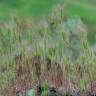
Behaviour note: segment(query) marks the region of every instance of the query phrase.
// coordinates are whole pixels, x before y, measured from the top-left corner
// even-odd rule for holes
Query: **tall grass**
[[[70,18],[66,17],[64,6],[58,5],[58,7],[53,9],[51,16],[48,18],[37,21],[32,21],[28,22],[28,21],[21,18],[15,17],[6,24],[6,23],[1,26],[0,27],[0,80],[0,91],[2,91],[4,95],[5,96],[13,96],[16,92],[20,91],[24,94],[28,89],[33,88],[35,87],[33,86],[40,86],[47,82],[48,85],[56,87],[58,90],[62,90],[64,92],[71,94],[78,92],[82,94],[92,93],[96,92],[95,84],[96,76],[93,74],[96,73],[95,69],[96,57],[96,53],[94,49],[89,46],[87,39],[87,27],[80,18]]]

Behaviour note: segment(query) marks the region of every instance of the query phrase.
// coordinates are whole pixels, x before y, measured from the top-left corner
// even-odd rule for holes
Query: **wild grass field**
[[[47,17],[50,12],[51,8],[58,3],[62,3],[63,2],[65,6],[66,10],[66,15],[67,13],[70,18],[77,17],[77,18],[79,17],[83,19],[86,24],[87,22],[88,27],[88,31],[89,31],[88,35],[90,44],[93,45],[95,43],[96,37],[95,35],[96,31],[96,1],[94,0],[46,0],[48,1],[44,0],[40,0],[42,1],[36,0],[29,0],[28,2],[24,0],[18,0],[20,1],[13,0],[15,1],[11,0],[1,0],[0,3],[0,22],[11,20],[9,19],[11,18],[13,14],[19,14],[19,15],[24,17],[25,18],[29,18],[31,17],[37,19],[45,16]]]
[[[62,0],[61,1],[55,0],[46,0],[48,1],[42,0],[41,1],[35,0],[31,0],[27,1],[23,0],[18,1],[8,0],[1,0],[0,3],[0,96],[95,96],[96,94],[96,56],[96,42],[95,44],[96,38],[96,25],[95,27],[96,21],[96,6],[95,8],[96,0]]]
[[[67,6],[68,14],[68,16],[73,17],[81,17],[88,26],[88,31],[89,31],[88,35],[89,41],[91,45],[95,43],[96,37],[95,38],[96,33],[95,35],[96,31],[95,29],[96,27],[96,1],[94,0],[66,0],[64,1],[66,6]]]

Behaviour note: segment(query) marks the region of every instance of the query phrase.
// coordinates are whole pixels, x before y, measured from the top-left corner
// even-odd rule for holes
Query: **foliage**
[[[48,86],[54,86],[59,89],[62,85],[65,89],[61,89],[64,91],[71,93],[75,90],[79,90],[82,92],[90,91],[92,92],[96,90],[93,86],[93,81],[95,81],[96,80],[96,76],[94,76],[94,73],[96,73],[95,69],[96,57],[96,51],[90,46],[89,45],[87,38],[87,30],[86,26],[80,18],[68,18],[64,19],[64,13],[61,12],[64,11],[64,6],[59,6],[59,12],[54,13],[52,10],[52,16],[46,19],[41,20],[37,22],[33,22],[31,21],[30,20],[31,24],[26,20],[22,18],[14,17],[13,18],[8,24],[4,24],[0,29],[0,60],[0,79],[0,90],[6,89],[7,85],[12,84],[13,88],[14,87],[16,83],[18,87],[18,83],[22,85],[25,89],[30,87],[35,82],[35,84],[43,84],[42,82],[46,82],[50,85],[45,84],[44,89],[44,93],[43,91],[42,96],[46,96],[44,95],[48,93]],[[46,58],[50,58],[52,64],[49,72],[46,72]],[[24,90],[23,88],[19,86],[21,88],[20,91]],[[67,87],[66,85],[65,83],[67,83]],[[37,57],[39,58],[34,58]],[[45,79],[47,78],[48,80]],[[30,86],[29,85],[30,82]]]

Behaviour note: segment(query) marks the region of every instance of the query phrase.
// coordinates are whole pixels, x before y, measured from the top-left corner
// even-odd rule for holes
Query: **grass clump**
[[[20,18],[14,17],[8,24],[4,24],[4,25],[0,30],[1,37],[0,40],[0,55],[1,59],[0,68],[0,89],[4,94],[5,92],[4,96],[13,96],[20,92],[24,95],[30,88],[32,88],[36,89],[36,96],[41,96],[39,95],[46,96],[44,95],[49,93],[49,88],[52,92],[54,88],[54,90],[58,90],[70,95],[77,94],[94,93],[96,90],[95,86],[95,82],[96,76],[94,75],[95,71],[95,65],[96,59],[95,61],[96,53],[91,46],[90,47],[87,38],[87,28],[86,26],[80,18],[65,18],[64,15],[64,7],[59,5],[58,10],[52,11],[52,15],[48,19],[44,19],[37,21],[39,22],[30,21],[30,23],[26,20]],[[44,92],[42,93],[41,87],[43,86],[44,84],[44,89],[43,87]],[[44,83],[47,82],[46,84]]]

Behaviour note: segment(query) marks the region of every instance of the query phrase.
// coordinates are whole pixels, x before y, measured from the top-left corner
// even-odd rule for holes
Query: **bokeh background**
[[[88,36],[90,44],[93,45],[95,42],[96,36],[95,38],[96,28],[96,0],[0,0],[0,22],[8,21],[11,17],[14,14],[18,14],[23,17],[25,18],[29,18],[31,17],[36,19],[41,17],[43,16],[47,16],[50,11],[54,5],[59,4],[57,3],[61,3],[63,2],[65,6],[66,10],[67,17],[68,16],[73,18],[75,17],[79,17],[83,19],[88,26],[88,32],[89,30]]]

